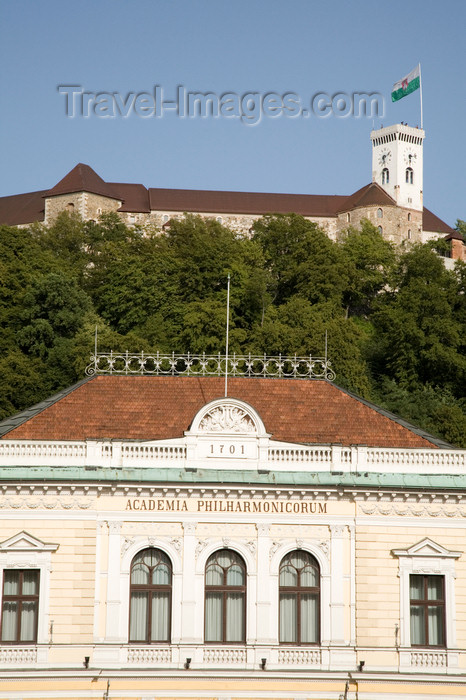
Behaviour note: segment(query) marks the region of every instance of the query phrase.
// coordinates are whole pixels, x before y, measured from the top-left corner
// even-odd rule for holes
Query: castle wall
[[[422,242],[422,212],[391,206],[371,206],[369,207],[361,207],[350,212],[340,213],[338,216],[338,232],[341,233],[351,226],[356,228],[360,227],[363,219],[367,219],[372,224],[376,227],[382,227],[382,237],[398,246],[405,245],[408,241],[413,242]],[[381,210],[382,216],[377,215]]]

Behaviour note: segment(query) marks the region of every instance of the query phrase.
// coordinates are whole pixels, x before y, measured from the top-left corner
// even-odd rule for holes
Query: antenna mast
[[[230,273],[228,273],[227,294],[227,305],[226,328],[226,345],[225,368],[225,397],[227,397],[228,387],[228,360],[229,338],[229,314],[230,292]]]

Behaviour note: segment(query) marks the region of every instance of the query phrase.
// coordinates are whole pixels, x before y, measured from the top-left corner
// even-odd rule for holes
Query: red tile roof
[[[111,438],[126,440],[155,440],[181,437],[189,427],[196,413],[207,403],[224,395],[224,378],[121,376],[97,376],[80,383],[64,394],[14,418],[3,421],[3,439],[76,440]],[[340,443],[345,445],[366,444],[370,446],[426,448],[437,447],[436,440],[389,414],[324,380],[300,380],[249,378],[229,378],[229,396],[249,403],[260,415],[268,432],[278,441],[318,444]]]

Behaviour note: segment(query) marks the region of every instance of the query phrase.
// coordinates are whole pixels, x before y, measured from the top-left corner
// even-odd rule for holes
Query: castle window
[[[413,175],[414,177],[413,169],[409,167],[406,169],[406,173],[405,175],[407,184],[413,184]]]
[[[75,207],[74,203],[70,202],[66,205],[66,210],[69,212],[73,212]]]
[[[129,642],[170,642],[171,604],[172,580],[172,567],[169,558],[160,550],[153,548],[147,548],[138,553],[132,560],[130,580],[130,613]]]
[[[4,570],[3,582],[1,642],[20,643],[35,643],[37,639],[37,630],[39,599],[39,571],[34,569],[24,570]]]
[[[383,168],[382,173],[382,184],[389,184],[389,172],[388,168]]]
[[[351,217],[350,213],[347,213],[346,218],[347,216],[347,223],[350,223],[351,219]]]
[[[224,643],[240,643],[245,641],[246,625],[246,566],[241,557],[233,551],[226,549],[222,549],[211,555],[207,562],[205,572],[205,642]]]
[[[217,219],[216,219],[218,223],[222,224],[223,222],[223,221],[222,217],[217,217]]]
[[[170,217],[166,214],[164,215],[163,215],[162,219],[163,223],[164,223],[168,222],[169,218]]]
[[[383,218],[383,212],[382,208],[378,208],[377,211],[377,218]]]
[[[408,229],[407,236],[409,241],[411,238],[411,229]]]
[[[383,230],[382,226],[378,226],[378,232],[381,234],[379,235],[383,235]]]
[[[410,576],[410,630],[412,646],[445,646],[445,608],[444,577],[437,575],[426,575],[416,574]]]
[[[408,213],[407,218],[408,218],[408,222],[412,221],[411,220],[411,213]]]

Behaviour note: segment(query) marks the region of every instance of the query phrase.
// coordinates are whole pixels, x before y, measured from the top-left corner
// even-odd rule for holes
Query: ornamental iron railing
[[[99,374],[174,376],[223,376],[227,373],[229,377],[257,377],[313,379],[325,379],[333,381],[336,375],[329,360],[325,357],[299,356],[238,355],[234,354],[228,356],[222,355],[190,354],[178,355],[174,353],[168,354],[158,352],[154,353],[109,352],[91,354],[91,361],[85,371],[87,376]]]

